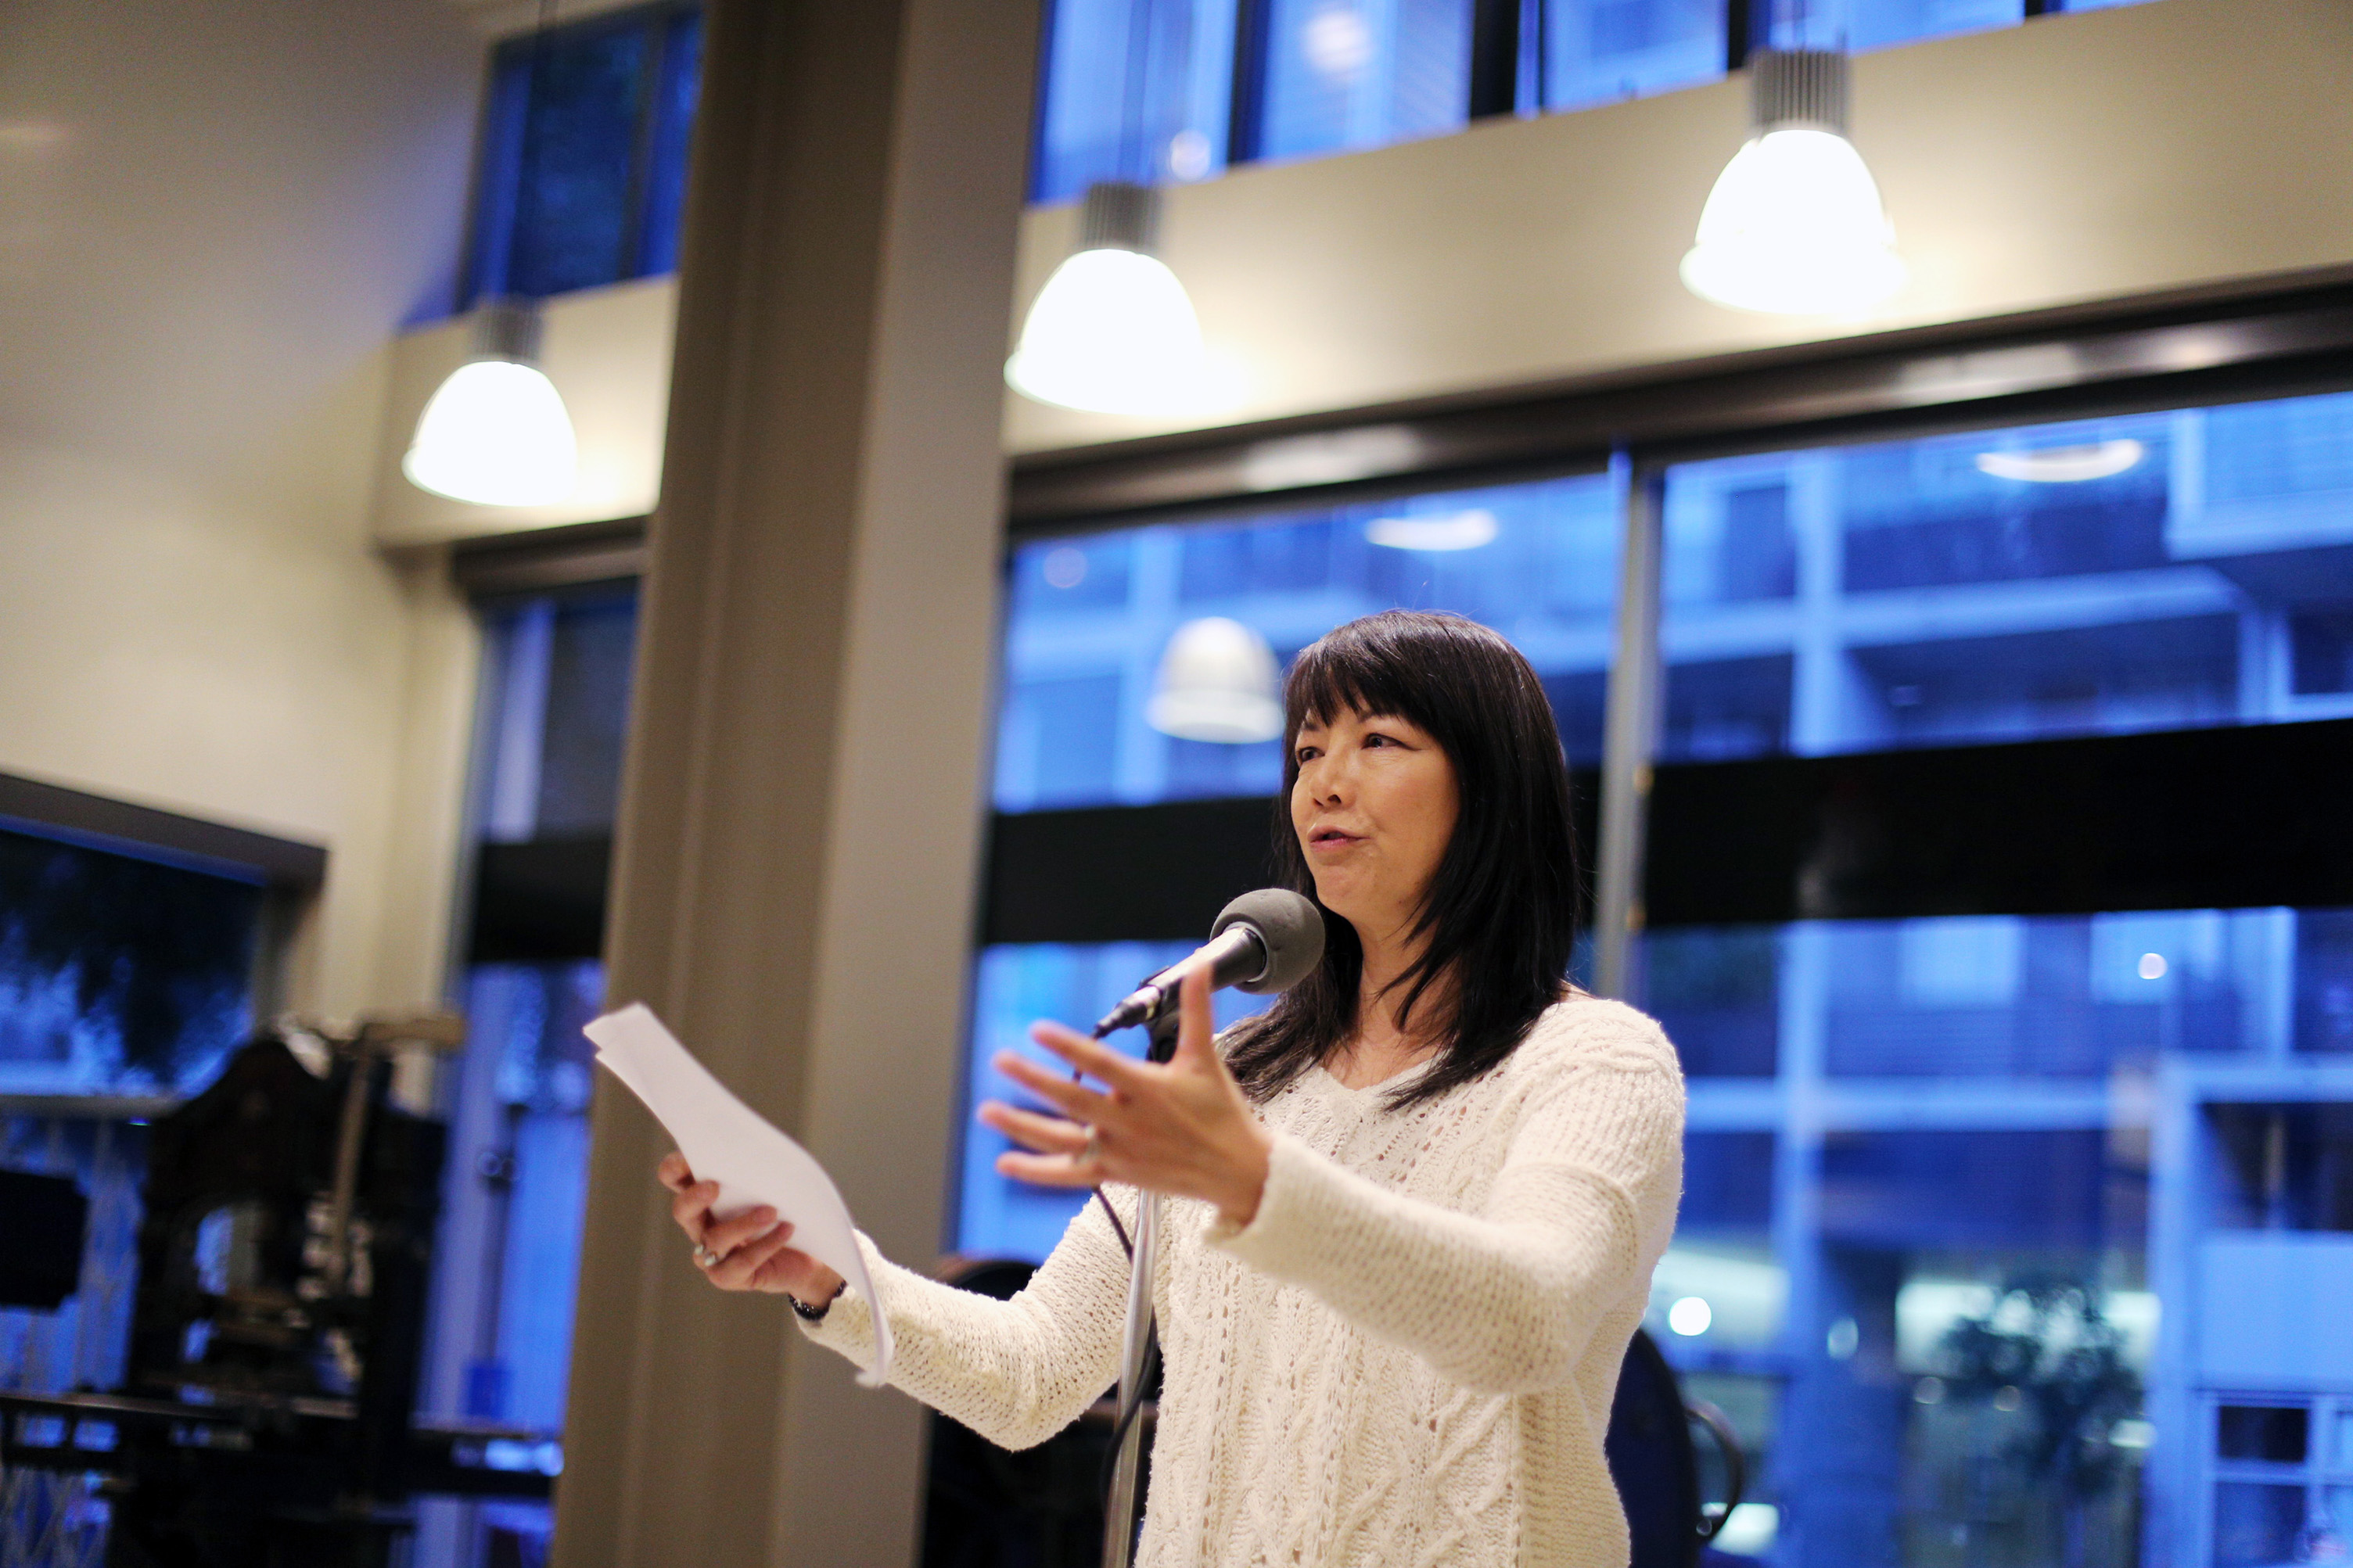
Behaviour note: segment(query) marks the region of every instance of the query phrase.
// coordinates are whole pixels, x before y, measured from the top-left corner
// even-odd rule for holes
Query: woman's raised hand
[[[714,1219],[710,1211],[720,1192],[716,1182],[696,1182],[684,1156],[673,1151],[659,1163],[657,1178],[672,1193],[671,1215],[695,1247],[694,1261],[712,1285],[727,1290],[786,1293],[814,1309],[832,1301],[844,1282],[833,1270],[789,1245],[794,1226],[781,1222],[774,1208],[761,1206],[726,1219]]]
[[[1248,1224],[1257,1212],[1267,1175],[1271,1141],[1215,1048],[1208,978],[1198,972],[1182,982],[1177,1049],[1166,1066],[1139,1061],[1050,1021],[1032,1025],[1031,1037],[1104,1088],[1103,1091],[1061,1077],[1008,1051],[994,1058],[997,1069],[1063,1113],[1056,1117],[991,1100],[978,1109],[979,1120],[1034,1152],[1006,1152],[996,1161],[999,1173],[1035,1184],[1089,1188],[1108,1180],[1212,1203],[1230,1223]]]

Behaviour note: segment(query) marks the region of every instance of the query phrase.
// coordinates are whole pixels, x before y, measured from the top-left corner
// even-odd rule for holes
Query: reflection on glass
[[[1669,479],[1662,649],[1670,665],[1662,753],[1678,761],[1834,752],[2353,714],[2353,395],[2333,395],[1736,458],[1677,467]]]
[[[2337,1400],[2331,1305],[2353,1273],[2353,1079],[2312,1077],[2311,1023],[2353,978],[2343,910],[2244,910],[1844,922],[1652,931],[1643,940],[1647,998],[1683,1053],[1692,1099],[1684,1204],[1675,1241],[1652,1282],[1651,1327],[1707,1398],[1751,1413],[1736,1425],[1763,1468],[1759,1500],[1778,1510],[1768,1553],[1776,1563],[2133,1564],[2149,1531],[2168,1530],[2154,1560],[2265,1563],[2316,1560],[2334,1515],[2305,1516],[2305,1485],[2353,1488],[2353,1399]]]
[[[1860,52],[1922,39],[2015,24],[2023,18],[2022,0],[1765,0],[1758,7],[1764,23],[1762,41],[1778,48],[1846,48]]]
[[[1458,129],[1468,118],[1471,0],[1270,0],[1266,26],[1267,50],[1261,154],[1275,158],[1370,147]]]
[[[1281,664],[1340,622],[1390,607],[1441,608],[1471,616],[1509,635],[1544,677],[1573,763],[1599,761],[1620,530],[1612,481],[1598,475],[1285,513],[1240,521],[1134,529],[1023,545],[1011,558],[1005,699],[997,735],[995,805],[1008,811],[1274,793],[1281,778],[1277,742],[1225,742],[1170,736],[1149,722],[1155,683],[1178,629],[1217,616],[1261,637]]]
[[[1090,183],[1116,180],[1150,184],[1205,179],[1225,167],[1236,6],[1227,0],[1059,0],[1050,9],[1050,30],[1039,116],[1032,199],[1040,202],[1073,201]]]
[[[1725,68],[1725,6],[1711,0],[1546,0],[1542,37],[1546,108],[1567,110],[1665,91],[1721,78]]]

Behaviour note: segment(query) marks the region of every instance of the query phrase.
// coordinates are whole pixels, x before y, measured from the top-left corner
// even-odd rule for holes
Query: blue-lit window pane
[[[0,1094],[37,1095],[194,1093],[204,1087],[250,1025],[250,989],[264,894],[258,885],[143,858],[0,829]]]
[[[699,83],[701,19],[692,8],[666,4],[586,21],[506,41],[494,53],[480,164],[469,281],[470,297],[511,294],[537,297],[602,285],[675,267],[691,117]]]
[[[983,951],[977,967],[956,1249],[971,1258],[1043,1259],[1087,1198],[1087,1194],[1032,1186],[999,1175],[993,1167],[997,1156],[1012,1147],[1000,1134],[970,1120],[971,1112],[986,1099],[1028,1103],[1027,1092],[996,1071],[990,1060],[1006,1049],[1042,1061],[1051,1059],[1028,1038],[1029,1025],[1043,1017],[1082,1027],[1099,1017],[1145,978],[1183,957],[1193,944],[1180,943],[1050,944],[1000,946]],[[1263,1009],[1271,1000],[1227,989],[1213,998],[1219,1029]],[[1144,1033],[1130,1029],[1111,1042],[1140,1055]]]
[[[1651,1324],[1672,1359],[1734,1393],[1760,1379],[1781,1390],[1742,1427],[1771,1458],[1759,1493],[1800,1524],[1774,1548],[1778,1563],[1944,1562],[1974,1542],[1987,1562],[2137,1563],[2143,1494],[2176,1525],[2172,1559],[2268,1564],[2316,1555],[2305,1497],[2353,1469],[2353,1403],[2329,1404],[2340,1369],[2330,1317],[2353,1251],[2353,1093],[2291,1066],[2353,994],[2353,910],[2275,909],[2126,912],[2068,918],[1966,918],[1652,931],[1642,939],[1648,997],[1683,1051],[1691,1093],[1684,1206],[1676,1239],[1653,1282]],[[2168,1412],[2181,1464],[2140,1473]],[[2200,1324],[2158,1358],[2159,1322]],[[2253,1402],[2203,1403],[2234,1386],[2265,1391]],[[1778,1302],[1781,1326],[1760,1340],[1755,1324]],[[2269,1098],[2264,1085],[2318,1092],[2318,1098]]]
[[[1033,179],[1033,199],[1045,203],[1075,199],[1090,183],[1116,179],[1148,184],[1199,180],[1223,170],[1227,160],[1236,0],[1058,0],[1052,8]]]
[[[1725,68],[1725,6],[1720,0],[1546,0],[1544,10],[1544,87],[1546,109],[1567,110],[1657,93],[1719,79]]]
[[[699,89],[702,28],[701,12],[691,11],[669,19],[666,27],[644,175],[646,184],[637,272],[645,275],[663,274],[676,270],[686,185],[691,134]]]
[[[1146,719],[1161,655],[1181,625],[1208,616],[1237,620],[1263,637],[1279,665],[1342,621],[1391,607],[1443,608],[1475,617],[1512,637],[1545,679],[1572,762],[1588,766],[1599,760],[1620,521],[1608,477],[1584,477],[1351,505],[1233,522],[1152,527],[1023,545],[1011,560],[1005,692],[996,750],[995,805],[1009,811],[1272,793],[1282,775],[1276,742],[1226,743],[1162,734]]]
[[[1846,48],[1860,52],[1918,40],[2017,24],[2024,17],[2022,0],[1763,0],[1760,8],[1767,19],[1761,40],[1778,47]]]
[[[1461,128],[1468,120],[1471,0],[1271,0],[1268,17],[1261,156],[1287,157],[1375,146]]]
[[[1736,458],[1679,467],[1669,474],[1662,647],[1669,667],[1662,754],[1673,761],[1841,752],[2337,716],[2353,711],[2353,396],[2335,395]]]

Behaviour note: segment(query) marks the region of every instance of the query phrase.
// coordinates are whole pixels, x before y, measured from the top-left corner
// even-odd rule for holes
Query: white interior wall
[[[16,1],[0,11],[0,770],[329,846],[331,872],[291,975],[298,1005],[334,1015],[438,997],[472,658],[470,622],[429,558],[388,558],[372,541],[373,461],[393,361],[385,345],[404,321],[446,310],[462,226],[483,44],[440,0]]]
[[[1807,341],[2353,266],[2353,7],[2341,0],[2155,0],[1875,52],[1854,61],[1854,133],[1884,193],[1913,281],[1881,308],[1850,320],[1762,317],[1725,310],[1689,296],[1675,271],[1711,184],[1746,132],[1746,79],[1571,113],[1485,122],[1458,133],[1347,155],[1250,166],[1167,194],[1163,249],[1195,300],[1211,346],[1236,369],[1243,395],[1229,408],[1188,419],[1138,420],[1078,414],[1006,397],[1007,450],[1046,451],[1149,434],[1488,389],[1526,387]],[[670,280],[638,283],[626,300],[558,300],[550,322],[550,365],[583,428],[599,430],[607,478],[563,506],[524,515],[422,501],[398,485],[397,458],[455,340],[427,333],[401,340],[378,463],[384,538],[443,537],[641,512],[658,480]],[[1075,236],[1074,206],[1033,208],[1025,219],[1016,299],[1025,309]]]

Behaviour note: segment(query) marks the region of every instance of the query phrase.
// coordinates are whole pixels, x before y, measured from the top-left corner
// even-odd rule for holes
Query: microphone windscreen
[[[1210,932],[1212,940],[1236,923],[1247,923],[1258,931],[1269,952],[1266,971],[1258,980],[1238,984],[1238,989],[1261,995],[1285,992],[1311,973],[1322,960],[1325,941],[1324,917],[1314,902],[1298,893],[1284,889],[1262,889],[1239,896],[1222,910]]]

